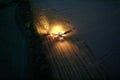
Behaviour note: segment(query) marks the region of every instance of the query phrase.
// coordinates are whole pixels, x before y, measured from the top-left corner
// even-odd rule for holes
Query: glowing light
[[[40,34],[47,34],[47,32],[49,28],[49,23],[46,16],[42,16],[38,19],[40,20],[35,23],[36,29],[39,35]]]
[[[59,48],[61,52],[60,54],[64,56],[65,57],[70,58],[72,58],[70,57],[74,55],[73,50],[78,51],[79,49],[77,45],[76,44],[72,44],[74,43],[69,40],[61,40],[59,41],[54,43],[53,48]],[[54,54],[58,54],[60,53],[56,53]]]
[[[53,36],[53,34],[50,34],[50,36]]]
[[[63,37],[58,38],[61,40],[63,40]]]
[[[60,25],[56,25],[52,27],[50,31],[51,33],[58,34],[59,32],[62,33],[64,32],[64,30],[62,26]]]

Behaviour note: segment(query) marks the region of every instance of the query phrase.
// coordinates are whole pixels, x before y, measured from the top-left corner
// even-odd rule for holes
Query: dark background
[[[115,79],[120,78],[120,30],[120,1],[115,1],[111,0],[107,1],[108,0],[102,1],[103,0],[95,1],[90,1],[70,0],[34,0],[31,4],[31,6],[37,6],[37,7],[41,6],[46,9],[54,8],[55,9],[64,17],[70,19],[70,20],[75,28],[80,28],[79,32],[77,33],[79,34],[81,39],[85,40],[92,49],[95,55],[101,62],[104,66],[105,70],[111,78]],[[0,4],[0,76],[1,80],[4,79],[8,78],[9,79],[18,78],[22,80],[23,77],[24,79],[25,70],[27,62],[27,58],[26,49],[27,45],[25,36],[19,28],[17,23],[16,22],[16,15],[15,17],[16,12],[17,2],[15,1],[10,0],[6,1],[2,0]]]

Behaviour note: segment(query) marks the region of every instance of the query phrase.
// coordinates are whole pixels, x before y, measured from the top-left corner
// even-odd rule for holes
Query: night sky
[[[107,1],[91,1],[71,0],[34,0],[35,3],[34,3],[37,7],[41,6],[46,9],[56,9],[59,13],[62,16],[70,20],[74,27],[76,28],[80,28],[79,32],[78,30],[78,34],[79,34],[81,39],[86,41],[91,48],[92,48],[93,52],[98,59],[103,62],[100,64],[103,64],[107,73],[114,78],[120,78],[120,52],[120,1],[111,1],[113,0]],[[20,30],[17,24],[16,25],[15,12],[17,4],[11,4],[7,7],[3,8],[0,9],[0,55],[0,74],[1,78],[5,76],[12,77],[16,75],[16,77],[24,75],[24,70],[26,63],[27,59],[26,52],[26,46],[25,37]]]

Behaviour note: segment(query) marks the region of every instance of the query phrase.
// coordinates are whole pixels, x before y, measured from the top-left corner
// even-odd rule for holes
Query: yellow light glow
[[[55,54],[60,55],[61,57],[61,55],[67,58],[70,58],[71,60],[71,56],[75,56],[73,51],[78,52],[79,50],[78,46],[71,41],[69,40],[63,40],[65,41],[60,42],[62,41],[59,41],[55,43],[54,42],[53,49],[56,48],[54,49],[59,49],[61,51],[57,53],[57,52],[53,54]]]
[[[39,35],[40,34],[47,34],[49,27],[49,23],[46,16],[42,16],[38,19],[40,20],[35,23],[36,29]]]
[[[52,27],[50,31],[51,33],[58,34],[59,32],[63,33],[64,31],[63,27],[60,25],[56,25]]]
[[[61,40],[63,40],[63,37],[58,38]]]

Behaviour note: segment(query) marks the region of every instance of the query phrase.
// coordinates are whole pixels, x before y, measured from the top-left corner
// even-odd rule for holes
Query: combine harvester
[[[64,36],[67,34],[72,32],[75,28],[73,28],[64,32],[60,32],[52,33],[48,32],[48,35],[50,35],[50,38],[54,39],[58,38],[61,42],[62,41],[64,40]]]

